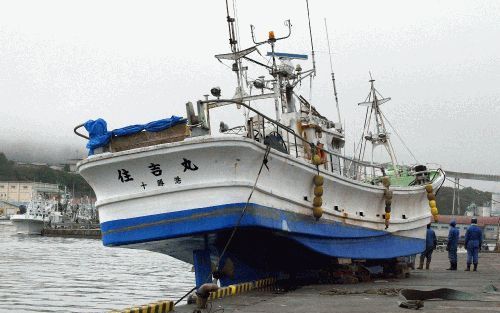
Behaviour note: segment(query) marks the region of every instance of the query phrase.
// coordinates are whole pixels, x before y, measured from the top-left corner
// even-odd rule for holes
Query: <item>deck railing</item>
[[[263,143],[268,137],[274,133],[280,137],[283,142],[286,149],[279,149],[280,151],[302,159],[310,160],[315,151],[321,151],[326,157],[326,162],[319,166],[325,170],[341,175],[348,178],[371,184],[377,184],[382,176],[386,175],[384,166],[380,164],[374,164],[345,156],[338,153],[326,150],[306,140],[291,128],[260,112],[243,102],[231,99],[215,99],[211,100],[198,101],[198,111],[202,106],[206,106],[200,114],[200,118],[205,121],[197,124],[209,129],[209,111],[220,106],[232,104],[243,107],[256,114],[257,119],[252,118],[245,127],[247,131],[247,137]],[[88,139],[90,138],[77,130],[84,126],[82,124],[75,126],[74,131],[78,136]],[[430,180],[433,181],[435,177]]]
[[[308,159],[304,150],[307,149],[314,151],[321,150],[327,157],[327,162],[321,165],[325,170],[342,175],[348,178],[367,182],[371,182],[376,178],[384,175],[384,168],[379,165],[353,159],[334,152],[329,151],[319,147],[313,143],[309,142],[299,135],[292,129],[273,119],[255,109],[243,102],[232,100],[219,99],[213,100],[200,101],[207,105],[207,109],[219,107],[221,103],[240,105],[256,114],[257,118],[257,123],[250,122],[248,125],[247,136],[252,139],[258,141],[264,141],[266,137],[266,124],[272,126],[267,128],[267,135],[276,132],[286,142],[287,152],[290,155],[295,155],[296,158],[301,158]]]

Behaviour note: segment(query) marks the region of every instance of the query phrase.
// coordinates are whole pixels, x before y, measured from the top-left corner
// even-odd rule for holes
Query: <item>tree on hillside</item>
[[[12,178],[11,177],[15,176],[14,171],[14,162],[8,160],[4,153],[0,152],[0,180],[9,180]]]
[[[466,207],[473,203],[479,206],[488,205],[491,201],[491,192],[485,192],[471,188],[472,187],[468,187],[460,189],[460,215],[463,215]],[[437,205],[441,214],[451,215],[453,207],[453,187],[442,187],[439,191],[436,197]],[[455,202],[455,214],[458,214],[457,207],[457,199]],[[455,190],[455,195],[456,199],[458,198],[458,194]]]
[[[96,197],[90,186],[87,183],[79,174],[55,170],[47,166],[19,166],[6,158],[5,154],[0,152],[0,181],[20,181],[39,182],[57,184],[64,188],[64,186],[75,192],[74,197],[87,195],[92,197]]]

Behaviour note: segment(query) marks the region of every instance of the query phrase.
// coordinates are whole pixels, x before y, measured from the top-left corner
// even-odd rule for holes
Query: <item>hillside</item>
[[[460,213],[463,215],[465,208],[474,202],[478,207],[491,202],[491,192],[485,192],[471,188],[470,186],[466,188],[460,189]],[[453,203],[453,188],[449,187],[442,187],[439,191],[436,197],[437,205],[439,209],[439,213],[445,215],[451,215],[452,211]],[[456,202],[455,204],[456,208],[457,206]]]
[[[79,174],[56,170],[52,169],[47,166],[38,166],[34,167],[30,166],[19,166],[15,164],[15,162],[8,160],[4,153],[0,152],[0,181],[21,181],[40,182],[57,184],[62,187],[66,186],[72,191],[74,187],[75,192],[74,196],[77,197],[88,195],[88,196],[95,197],[93,190]]]

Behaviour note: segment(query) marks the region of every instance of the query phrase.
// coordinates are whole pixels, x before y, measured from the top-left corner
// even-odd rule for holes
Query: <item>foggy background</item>
[[[85,140],[73,134],[73,127],[89,119],[104,118],[112,129],[178,115],[185,116],[185,102],[200,99],[214,86],[221,86],[224,97],[232,97],[236,83],[233,72],[214,58],[215,54],[229,52],[225,1],[21,1],[0,1],[0,150],[13,160],[57,163],[86,156]],[[346,130],[346,152],[350,156],[362,133],[365,108],[356,106],[369,94],[369,70],[380,93],[393,99],[381,108],[420,163],[438,163],[448,170],[500,174],[500,40],[500,1],[327,1],[309,0],[318,73],[312,87],[312,101],[322,114],[336,121],[324,24],[327,19],[343,125]],[[305,0],[281,1],[236,1],[241,48],[251,47],[250,24],[255,24],[257,40],[264,40],[271,29],[280,37],[286,33],[283,21],[290,18],[293,26],[290,39],[278,43],[276,51],[311,54]],[[393,134],[392,139],[399,160],[407,164],[416,163]],[[231,115],[219,109],[215,116],[233,126],[242,123],[241,111]],[[500,191],[494,183],[463,183],[485,189]],[[309,84],[306,80],[299,92],[309,99]],[[248,73],[251,77],[267,74],[261,70]],[[271,49],[262,45],[259,49],[263,55]],[[311,66],[309,61],[300,63],[305,70]]]

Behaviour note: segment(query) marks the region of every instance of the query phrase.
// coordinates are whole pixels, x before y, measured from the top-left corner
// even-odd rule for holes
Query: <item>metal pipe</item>
[[[81,124],[77,125],[74,129],[74,133],[79,136],[88,140],[90,139],[89,137],[85,135],[78,132],[77,130],[82,127],[84,126],[84,124]]]

